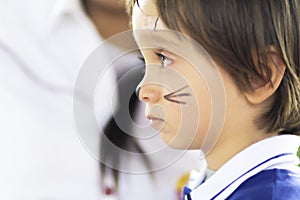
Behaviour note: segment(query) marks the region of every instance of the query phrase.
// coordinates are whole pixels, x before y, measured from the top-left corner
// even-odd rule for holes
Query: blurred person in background
[[[73,114],[73,93],[76,79],[82,65],[92,51],[106,39],[116,34],[129,29],[129,18],[125,11],[125,2],[117,0],[26,0],[20,1],[16,0],[6,1],[1,0],[0,15],[0,96],[0,156],[1,160],[0,171],[0,199],[48,200],[64,200],[133,199],[176,199],[178,186],[182,177],[186,177],[185,173],[192,169],[198,167],[185,163],[198,163],[191,160],[198,159],[198,152],[192,153],[184,159],[181,158],[166,168],[150,173],[136,174],[120,172],[112,168],[112,174],[104,164],[99,171],[99,162],[88,153],[76,132]],[[147,148],[142,142],[138,142],[126,135],[115,122],[108,107],[109,103],[102,99],[101,106],[98,111],[102,122],[108,123],[104,129],[105,136],[123,148],[134,143],[138,152],[146,152]],[[112,74],[107,85],[107,89],[102,92],[102,96],[110,96],[116,82],[131,66],[117,66],[116,74]],[[137,119],[140,115],[133,109],[138,106],[133,95],[131,102],[131,110]],[[110,157],[109,150],[103,146],[99,146],[100,152],[107,152],[106,157]],[[160,162],[163,158],[149,159],[149,163]],[[112,184],[106,185],[107,179],[111,179]],[[121,165],[126,158],[119,157]],[[113,177],[105,176],[106,171]],[[107,52],[103,52],[103,56],[108,56]],[[136,55],[136,62],[141,63]],[[154,141],[154,145],[162,141]],[[120,103],[124,100],[120,96]],[[146,159],[140,162],[147,162]]]

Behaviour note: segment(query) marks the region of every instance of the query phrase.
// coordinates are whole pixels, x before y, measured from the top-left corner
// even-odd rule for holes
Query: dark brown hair
[[[286,66],[286,70],[282,81],[276,93],[272,105],[256,120],[259,128],[264,129],[268,132],[277,132],[280,134],[291,134],[300,135],[300,38],[300,0],[193,0],[189,1],[185,0],[157,0],[155,1],[159,17],[165,24],[170,29],[186,33],[203,46],[217,64],[224,68],[230,74],[241,91],[242,92],[253,90],[249,78],[250,76],[254,76],[266,81],[270,81],[271,75],[266,63],[268,54],[267,47],[273,46],[278,51],[279,55]],[[254,57],[255,53],[262,60],[259,64],[255,64]],[[134,4],[136,0],[131,1]]]

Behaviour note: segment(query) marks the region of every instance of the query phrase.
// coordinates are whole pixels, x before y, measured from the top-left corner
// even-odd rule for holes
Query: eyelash
[[[159,58],[160,56],[161,64],[163,67],[166,67],[172,64],[173,61],[172,60],[161,53],[156,53],[158,52],[155,53]]]

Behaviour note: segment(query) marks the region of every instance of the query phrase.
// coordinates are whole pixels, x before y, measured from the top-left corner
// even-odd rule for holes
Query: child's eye
[[[162,66],[165,67],[166,67],[172,64],[173,61],[172,60],[161,53],[156,53],[157,56],[160,57],[161,63]]]

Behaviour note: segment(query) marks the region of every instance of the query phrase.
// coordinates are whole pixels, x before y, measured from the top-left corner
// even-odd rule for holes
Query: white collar
[[[284,168],[293,167],[298,170],[296,166],[299,162],[299,159],[296,154],[298,148],[300,144],[300,137],[292,135],[280,135],[282,136],[277,136],[263,140],[250,146],[235,156],[226,163],[209,179],[190,193],[193,200],[202,199],[225,199],[242,183],[247,179],[263,170],[277,168]]]

